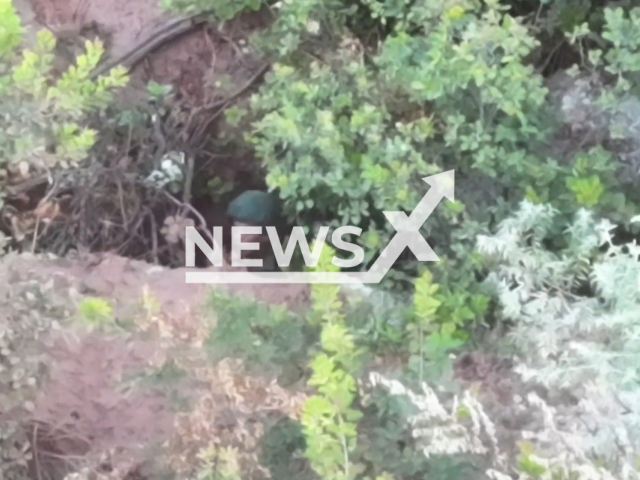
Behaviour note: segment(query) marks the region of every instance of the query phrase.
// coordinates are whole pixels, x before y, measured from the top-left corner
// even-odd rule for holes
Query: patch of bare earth
[[[258,14],[251,14],[230,22],[223,33],[210,26],[199,27],[168,41],[137,64],[131,73],[131,81],[123,100],[127,102],[141,98],[139,94],[150,80],[175,86],[179,96],[195,106],[204,104],[214,87],[215,80],[221,76],[228,76],[233,86],[241,85],[255,74],[259,62],[243,52],[242,43],[253,31],[264,27],[264,18]],[[35,20],[33,27],[46,27],[53,31],[58,38],[62,55],[69,61],[74,57],[68,54],[78,53],[86,37],[91,33],[103,40],[109,61],[117,60],[142,47],[144,43],[165,28],[177,15],[161,9],[157,0],[19,0],[29,3]]]
[[[185,284],[184,270],[166,269],[112,255],[90,255],[76,259],[13,254],[4,257],[0,266],[0,278],[12,278],[16,286],[22,281],[54,285],[46,292],[47,298],[67,299],[69,315],[73,315],[76,303],[86,296],[99,296],[109,300],[118,319],[129,320],[140,312],[142,299],[146,296],[155,299],[158,308],[140,322],[136,334],[92,333],[59,320],[63,326],[52,333],[51,338],[42,345],[47,374],[34,400],[33,425],[30,432],[34,461],[31,465],[32,477],[41,480],[60,480],[77,465],[90,462],[94,479],[97,470],[105,478],[122,479],[137,473],[144,460],[154,456],[149,449],[169,448],[168,459],[177,469],[186,470],[195,466],[190,462],[201,448],[229,445],[237,447],[255,445],[261,433],[259,421],[274,412],[295,415],[303,401],[299,394],[287,391],[269,381],[242,376],[238,365],[226,361],[216,366],[189,356],[184,365],[194,376],[195,388],[184,390],[194,394],[194,411],[176,414],[174,406],[163,391],[131,382],[132,378],[151,367],[160,368],[167,359],[168,345],[188,349],[201,343],[208,333],[201,307],[208,295],[208,287]],[[305,306],[308,301],[307,286],[259,285],[240,285],[229,290],[271,303],[284,304],[294,309]],[[257,467],[256,449],[243,450],[244,462]]]
[[[160,267],[110,254],[89,255],[82,262],[68,261],[67,273],[75,278],[82,293],[119,299],[122,304],[130,306],[141,298],[144,291],[149,291],[160,303],[163,310],[174,316],[199,312],[199,308],[207,297],[210,287],[205,285],[187,284],[185,278],[186,268],[171,269]],[[291,309],[298,310],[307,306],[309,299],[309,285],[259,284],[231,284],[218,286],[237,295],[247,296],[256,300],[272,304],[285,305]],[[219,269],[212,268],[208,270],[226,271],[237,270],[231,267],[226,267]]]
[[[95,458],[94,463],[103,463],[108,470],[124,464],[134,465],[143,460],[141,446],[147,447],[162,441],[171,430],[173,421],[171,407],[161,394],[148,390],[137,390],[122,392],[118,389],[124,377],[147,366],[153,355],[153,346],[138,344],[119,338],[107,338],[97,335],[88,335],[75,338],[67,335],[59,338],[49,352],[51,363],[48,381],[38,396],[34,416],[35,426],[32,434],[38,449],[33,453],[37,456],[37,478],[63,472],[66,464],[74,465],[74,459],[85,457],[88,461],[93,454],[102,455],[108,454],[108,458]]]

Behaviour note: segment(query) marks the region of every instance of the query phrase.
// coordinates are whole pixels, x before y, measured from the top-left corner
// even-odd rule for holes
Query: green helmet
[[[227,214],[235,220],[252,225],[276,225],[280,220],[281,212],[279,199],[276,192],[267,192],[255,190],[249,190],[244,192],[234,199],[229,205],[227,209]]]

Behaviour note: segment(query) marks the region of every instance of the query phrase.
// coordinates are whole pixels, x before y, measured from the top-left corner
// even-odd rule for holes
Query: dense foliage
[[[515,342],[523,381],[537,382],[581,401],[557,411],[532,393],[526,401],[529,410],[542,412],[543,426],[527,436],[516,457],[502,453],[492,422],[470,395],[461,404],[474,425],[472,435],[456,425],[456,410],[448,417],[430,387],[424,386],[425,398],[412,397],[422,423],[449,422],[449,429],[433,433],[423,452],[476,453],[494,458],[486,474],[499,479],[517,469],[519,478],[637,478],[637,417],[634,408],[638,377],[636,343],[637,251],[614,245],[597,219],[603,216],[633,233],[628,222],[637,209],[636,121],[640,46],[639,10],[624,2],[609,6],[601,2],[401,1],[322,1],[245,2],[244,10],[266,9],[274,18],[270,28],[253,39],[252,46],[274,62],[271,73],[246,110],[229,109],[226,119],[245,130],[244,136],[266,168],[268,186],[279,191],[292,224],[303,224],[312,237],[320,225],[358,225],[365,232],[358,240],[368,253],[361,268],[366,269],[394,232],[381,212],[397,210],[411,211],[426,190],[419,178],[448,169],[456,170],[456,203],[441,205],[422,229],[444,260],[428,272],[408,258],[396,265],[392,278],[415,278],[413,309],[399,296],[393,313],[380,308],[385,293],[368,291],[364,303],[378,307],[377,314],[365,309],[371,321],[361,321],[357,311],[349,315],[351,335],[345,332],[337,310],[350,307],[330,301],[329,288],[314,300],[333,321],[334,337],[363,346],[362,355],[390,351],[406,360],[400,378],[416,387],[426,380],[444,387],[450,352],[459,349],[485,321],[503,326]],[[347,437],[348,424],[326,418],[324,431],[306,425],[307,455],[320,477],[333,478],[355,472],[347,468],[358,449]],[[211,1],[166,3],[167,7],[185,11],[208,10],[224,21],[243,11],[239,4]],[[310,363],[316,379],[321,357],[326,377],[341,385],[348,380],[323,352]],[[346,393],[325,412],[350,412],[351,394]],[[570,79],[565,92],[552,91],[552,76],[559,71]],[[318,464],[321,440],[333,465]],[[385,383],[392,392],[408,394],[400,383]],[[460,441],[445,444],[447,431]],[[367,474],[391,472],[363,467]],[[333,450],[331,437],[341,439]],[[416,437],[428,436],[423,428]]]
[[[542,25],[552,29],[558,15],[568,17],[573,6],[556,1],[545,19],[512,16],[507,5],[496,2],[367,2],[363,4],[308,2],[281,2],[271,7],[276,18],[270,30],[254,41],[256,48],[271,54],[275,63],[267,82],[253,98],[246,122],[247,136],[268,171],[267,183],[280,191],[291,220],[312,229],[322,224],[361,226],[364,231],[360,242],[367,248],[364,269],[394,231],[381,214],[382,210],[411,210],[426,189],[419,177],[454,168],[457,172],[459,201],[436,212],[423,230],[443,249],[456,248],[469,229],[502,219],[508,210],[505,201],[513,206],[524,195],[535,201],[548,202],[570,213],[581,204],[618,215],[628,212],[626,190],[621,190],[615,174],[621,165],[603,148],[575,150],[565,159],[548,147],[558,129],[554,107],[547,100],[548,91],[533,59],[542,49],[538,31]],[[587,23],[570,26],[565,20],[560,24],[568,37],[563,41],[582,56],[576,67],[589,71],[606,71],[615,76],[613,86],[602,99],[606,110],[616,110],[618,100],[634,87],[636,44],[633,22],[636,12],[605,8],[600,32],[592,32]],[[213,1],[197,5],[225,18],[230,14],[222,3]],[[234,109],[228,113],[235,123],[243,115]],[[588,40],[595,36],[602,39],[597,44]]]
[[[57,40],[49,30],[43,29],[38,32],[36,44],[32,50],[21,49],[24,31],[19,18],[10,0],[2,0],[0,7],[1,18],[0,33],[0,88],[2,117],[0,147],[4,177],[9,173],[19,173],[26,177],[30,170],[38,173],[57,166],[68,167],[84,159],[96,140],[97,132],[85,126],[88,114],[109,105],[113,90],[126,84],[128,80],[125,69],[118,67],[94,79],[91,74],[100,61],[104,52],[101,41],[86,41],[85,52],[76,59],[77,63],[56,77],[54,70],[54,50]]]
[[[148,376],[157,381],[170,376],[169,389],[179,390],[175,372],[199,385],[200,396],[176,420],[174,436],[162,446],[167,454],[154,459],[180,478],[241,480],[269,474],[274,478],[345,480],[450,479],[638,480],[640,476],[640,343],[640,252],[635,242],[639,195],[640,9],[627,2],[456,0],[395,1],[387,0],[287,0],[279,2],[208,0],[166,0],[161,6],[185,13],[208,11],[223,22],[249,11],[263,11],[273,22],[251,40],[251,48],[272,63],[270,72],[245,109],[229,108],[225,119],[243,133],[231,140],[252,148],[265,169],[267,185],[279,194],[290,223],[304,226],[311,239],[321,225],[361,227],[366,269],[395,232],[382,212],[412,210],[428,188],[420,178],[452,168],[456,173],[456,202],[442,202],[422,229],[443,261],[425,268],[409,256],[401,258],[389,276],[390,289],[312,285],[309,312],[292,312],[216,292],[190,340],[149,308],[131,325],[114,325],[110,302],[90,297],[79,305],[84,325],[148,333],[156,327],[166,362]],[[127,81],[121,68],[94,80],[90,75],[102,55],[101,45],[89,42],[74,66],[56,79],[51,75],[53,36],[44,30],[33,51],[19,49],[22,31],[10,0],[0,0],[0,89],[2,166],[11,176],[54,167],[72,168],[85,157],[99,133],[84,127],[87,113],[108,105],[112,90]],[[26,314],[17,322],[0,325],[0,380],[17,394],[0,396],[12,406],[28,406],[37,382],[33,368],[25,371],[15,351],[33,347],[24,337],[52,329],[52,321]],[[452,361],[468,350],[510,351],[515,367],[508,374],[513,387],[491,404],[487,376],[476,378],[480,385],[462,389]],[[252,412],[231,412],[243,430],[240,439],[222,436],[213,417],[229,388],[238,399],[247,384],[260,391]],[[0,446],[24,443],[18,422],[0,431]],[[1,453],[24,473],[27,463],[17,446]],[[318,268],[332,271],[332,249],[325,247]],[[560,73],[570,86],[560,91],[552,85]],[[15,471],[0,465],[0,474]],[[265,405],[275,397],[279,406]]]
[[[580,401],[562,430],[582,440],[574,446],[590,452],[611,467],[616,478],[634,478],[637,474],[637,452],[640,447],[638,397],[639,324],[637,310],[640,291],[640,252],[635,244],[615,245],[611,237],[612,224],[607,220],[597,220],[591,212],[582,209],[577,212],[574,221],[566,227],[567,236],[564,248],[556,253],[543,248],[543,242],[553,228],[558,212],[548,206],[523,203],[519,211],[503,224],[495,237],[480,237],[479,249],[497,260],[496,268],[488,279],[497,290],[505,319],[515,321],[509,336],[526,361],[519,367],[521,375],[553,389],[569,389]],[[603,253],[599,251],[600,247],[608,249]]]

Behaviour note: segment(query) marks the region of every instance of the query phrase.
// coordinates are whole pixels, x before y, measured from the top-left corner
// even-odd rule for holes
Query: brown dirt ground
[[[205,28],[194,31],[166,44],[138,65],[132,73],[130,85],[123,100],[130,101],[139,98],[137,94],[149,80],[175,85],[183,97],[201,105],[207,80],[229,74],[233,85],[241,85],[255,73],[256,62],[243,52],[240,43],[255,30],[264,27],[264,18],[258,14],[244,16],[227,24],[224,33],[213,34]],[[18,0],[18,6],[24,21],[31,30],[44,27],[53,31],[61,43],[75,43],[80,46],[87,29],[93,28],[104,42],[110,59],[119,58],[147,39],[176,15],[160,10],[159,0]]]
[[[163,396],[150,390],[137,390],[130,392],[121,392],[118,388],[124,376],[145,367],[152,356],[153,349],[151,345],[131,342],[116,338],[107,338],[97,335],[88,335],[78,338],[60,337],[48,353],[52,359],[48,381],[37,397],[34,419],[41,428],[37,435],[39,469],[50,474],[62,467],[55,460],[56,456],[66,458],[110,451],[128,450],[128,457],[135,457],[133,450],[142,445],[154,445],[170,433],[173,421],[173,413],[171,407]],[[112,462],[118,464],[119,460],[111,458]]]
[[[131,374],[154,365],[162,364],[162,352],[157,339],[121,334],[88,333],[82,330],[64,328],[53,336],[55,340],[46,350],[49,369],[47,380],[39,391],[35,404],[33,436],[38,438],[39,469],[53,479],[62,478],[60,459],[86,455],[91,452],[112,452],[111,462],[136,464],[133,458],[142,446],[147,449],[171,439],[175,428],[175,410],[164,395],[149,389],[121,389],[122,383]],[[184,269],[170,270],[108,254],[63,259],[44,255],[12,254],[3,258],[0,267],[0,279],[11,280],[14,285],[54,282],[55,287],[46,294],[57,299],[68,298],[74,303],[84,296],[96,296],[106,298],[113,304],[116,317],[124,319],[139,309],[145,286],[158,304],[158,315],[168,320],[170,327],[193,338],[202,303],[207,297],[208,288],[184,283]],[[303,307],[308,301],[307,286],[259,285],[241,285],[229,290],[271,303],[284,304],[293,309]],[[263,393],[256,392],[264,404],[267,400]],[[219,395],[227,390],[214,387]]]

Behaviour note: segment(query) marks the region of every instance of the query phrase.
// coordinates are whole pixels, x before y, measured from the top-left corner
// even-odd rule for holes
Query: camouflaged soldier
[[[264,267],[250,267],[249,270],[280,271],[276,263],[274,253],[265,227],[270,226],[276,227],[280,235],[283,225],[283,221],[280,201],[277,193],[254,190],[244,192],[233,200],[228,206],[227,213],[233,221],[233,226],[263,226],[262,234],[242,234],[242,241],[259,243],[260,250],[243,252],[243,258],[262,258]]]

